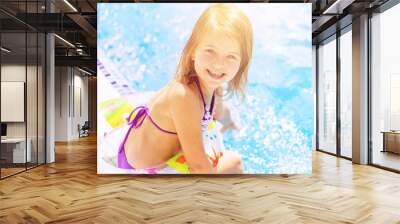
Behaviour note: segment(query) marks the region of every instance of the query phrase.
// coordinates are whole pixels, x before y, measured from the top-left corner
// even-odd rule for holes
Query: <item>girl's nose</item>
[[[221,73],[223,68],[223,63],[220,59],[216,59],[213,63],[212,66],[214,70],[213,72],[217,73]]]

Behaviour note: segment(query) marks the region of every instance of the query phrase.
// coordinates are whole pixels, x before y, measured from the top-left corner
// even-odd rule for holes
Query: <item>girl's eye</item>
[[[228,55],[227,58],[233,60],[237,60],[237,57],[233,55]]]
[[[215,52],[211,49],[207,49],[205,50],[206,52],[212,54],[210,53],[214,53]]]

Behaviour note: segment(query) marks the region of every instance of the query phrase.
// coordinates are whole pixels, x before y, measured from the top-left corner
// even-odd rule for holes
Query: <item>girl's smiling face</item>
[[[225,82],[231,81],[235,76],[240,68],[241,58],[241,54],[239,42],[223,33],[214,31],[204,35],[201,39],[194,53],[193,57],[195,70],[200,80],[209,88],[216,88],[220,86]]]

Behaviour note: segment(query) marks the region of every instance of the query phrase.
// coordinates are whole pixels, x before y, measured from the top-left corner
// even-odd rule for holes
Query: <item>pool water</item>
[[[240,130],[228,131],[224,136],[224,143],[227,149],[239,151],[242,156],[243,162],[247,173],[307,173],[311,172],[311,154],[312,116],[311,112],[286,113],[292,105],[278,105],[272,95],[274,93],[265,86],[261,84],[250,84],[247,93],[246,100],[238,106],[233,106],[238,111],[235,111],[241,122],[241,126]],[[296,110],[296,107],[289,110]],[[306,107],[312,105],[303,105]]]

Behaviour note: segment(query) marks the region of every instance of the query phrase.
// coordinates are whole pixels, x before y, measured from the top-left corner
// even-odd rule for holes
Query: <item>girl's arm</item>
[[[180,144],[187,162],[192,173],[216,173],[215,169],[209,161],[203,145],[200,120],[204,111],[201,104],[199,102],[198,95],[190,88],[180,83],[173,84],[173,85],[168,97],[169,105],[169,110],[177,132]]]

